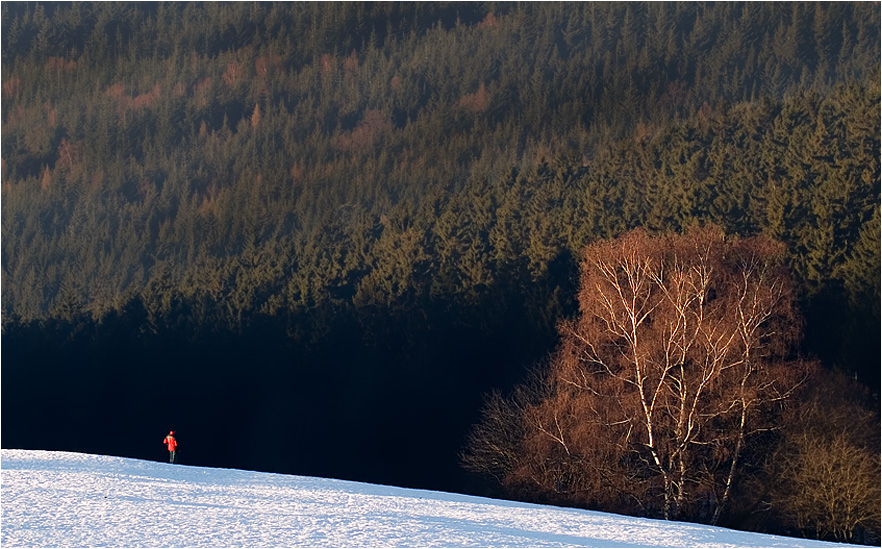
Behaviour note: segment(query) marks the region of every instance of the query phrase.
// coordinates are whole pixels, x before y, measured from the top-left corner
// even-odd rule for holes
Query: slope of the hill
[[[2,533],[0,543],[4,546],[128,546],[251,547],[270,546],[455,546],[722,547],[822,547],[826,543],[734,531],[701,525],[642,519],[587,511],[334,480],[234,470],[193,467],[86,454],[3,449],[2,454]]]

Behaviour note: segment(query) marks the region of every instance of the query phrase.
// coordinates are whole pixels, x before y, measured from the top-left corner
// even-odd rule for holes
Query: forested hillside
[[[556,344],[556,323],[575,312],[579,252],[586,244],[636,228],[680,231],[696,223],[714,222],[735,236],[765,235],[784,242],[805,324],[805,353],[861,379],[879,393],[880,273],[880,8],[875,3],[69,3],[2,3],[2,200],[3,446],[66,449],[150,457],[173,422],[191,462],[327,475],[446,489],[468,489],[455,458],[486,390],[515,383]]]

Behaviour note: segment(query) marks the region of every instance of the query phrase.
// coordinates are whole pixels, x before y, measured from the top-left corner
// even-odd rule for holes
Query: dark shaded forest
[[[715,223],[734,236],[764,235],[784,242],[804,328],[803,353],[877,391],[880,384],[880,8],[873,3],[2,3],[2,447],[52,448],[164,460],[163,435],[177,430],[181,462],[336,477],[473,493],[486,489],[460,469],[458,456],[488,390],[512,387],[558,343],[557,323],[575,314],[580,249],[633,228],[680,232],[698,223]]]

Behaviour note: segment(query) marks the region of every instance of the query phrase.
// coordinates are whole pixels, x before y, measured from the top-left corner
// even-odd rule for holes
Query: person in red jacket
[[[164,444],[166,444],[169,452],[169,463],[175,463],[176,457],[176,450],[177,444],[176,440],[174,436],[174,431],[170,431],[163,441]]]

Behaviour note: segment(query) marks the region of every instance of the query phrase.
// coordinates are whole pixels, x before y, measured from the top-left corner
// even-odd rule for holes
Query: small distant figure
[[[176,450],[177,444],[176,440],[174,436],[174,431],[170,431],[163,441],[164,444],[166,444],[169,452],[169,463],[176,464]]]

